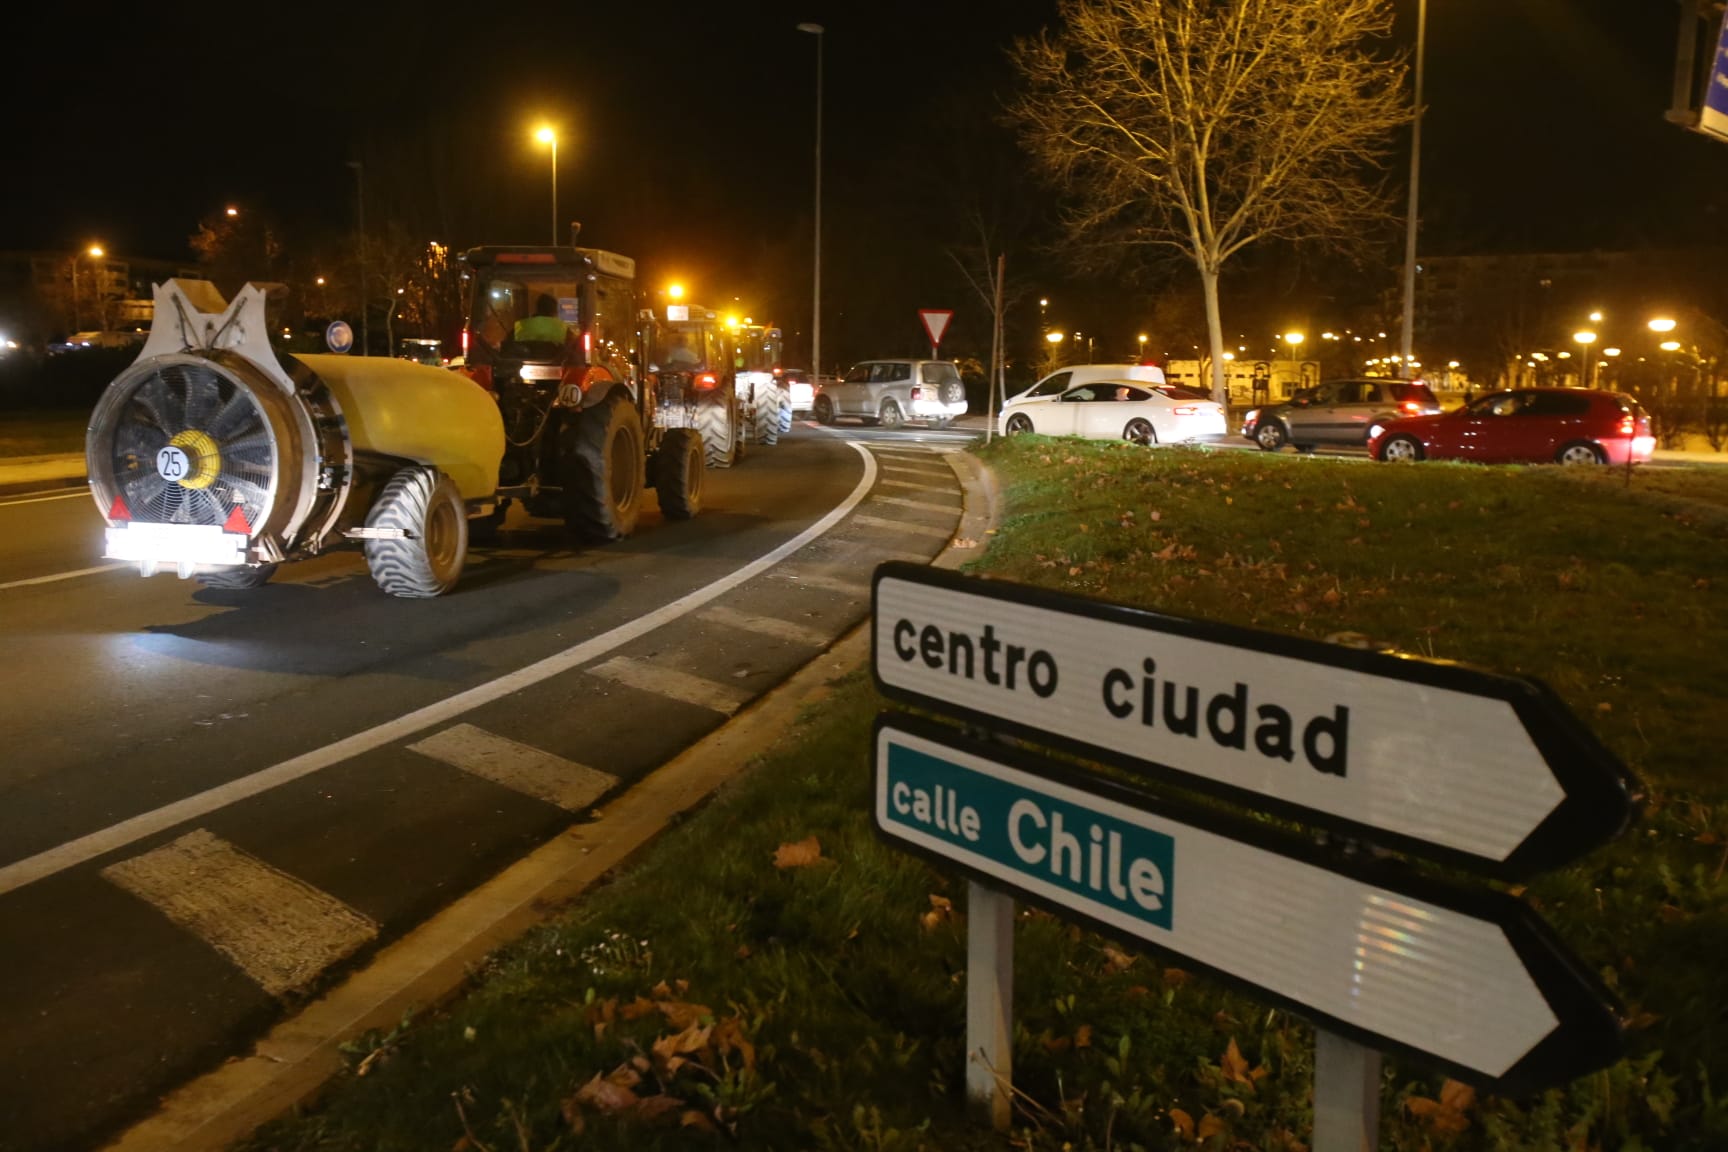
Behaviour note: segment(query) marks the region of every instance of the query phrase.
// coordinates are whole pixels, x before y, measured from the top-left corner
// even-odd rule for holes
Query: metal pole
[[[967,912],[967,1060],[965,1073],[969,1104],[984,1115],[996,1131],[1008,1131],[1011,1121],[1011,1062],[1013,1031],[1013,935],[1014,903],[1011,896],[969,880]]]
[[[1375,1152],[1378,1146],[1381,1064],[1381,1053],[1318,1028],[1315,1033],[1315,1059],[1313,1152]]]
[[[1411,376],[1409,365],[1412,354],[1417,250],[1418,208],[1423,87],[1425,56],[1426,0],[1419,0],[1415,79],[1415,113],[1412,130],[1404,277],[1400,373],[1407,377]]]
[[[559,221],[557,187],[557,138],[554,132],[551,141],[551,171],[552,223],[551,242],[555,247],[559,242]]]
[[[821,242],[822,236],[821,207],[823,70],[824,29],[819,25],[800,25],[808,31],[814,30],[817,42],[816,116],[814,158],[814,254],[812,342],[813,380],[819,384],[821,375],[821,329],[820,316],[821,294]]]
[[[367,289],[366,234],[364,218],[363,163],[351,160],[348,165],[356,172],[357,188],[357,209],[359,242],[360,300],[362,327],[361,356],[369,355],[369,323]]]

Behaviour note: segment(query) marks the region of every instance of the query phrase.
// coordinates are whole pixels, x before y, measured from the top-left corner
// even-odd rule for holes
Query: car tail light
[[[698,390],[711,390],[718,386],[718,377],[710,371],[697,374],[694,380],[694,387]]]
[[[1619,422],[1618,435],[1629,437],[1633,435],[1636,430],[1636,420],[1629,414],[1624,414]]]
[[[460,338],[460,344],[463,357],[466,359],[469,353],[470,341],[470,331],[465,328],[461,331]]]
[[[921,395],[921,387],[915,386],[910,389],[909,397],[912,401],[916,401],[920,399]]]
[[[1172,410],[1173,415],[1180,416],[1190,416],[1197,415],[1201,409],[1198,406],[1192,405],[1175,406]]]
[[[1415,414],[1421,412],[1422,406],[1419,402],[1413,401],[1405,401],[1400,405],[1404,411]]]
[[[585,359],[591,357],[592,351],[592,331],[584,331],[582,340]]]

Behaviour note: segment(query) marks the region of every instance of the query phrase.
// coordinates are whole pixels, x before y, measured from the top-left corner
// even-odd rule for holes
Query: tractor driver
[[[567,325],[558,316],[558,303],[551,294],[542,293],[536,298],[534,315],[516,321],[513,328],[513,339],[517,341],[529,341],[550,342],[561,344],[566,340],[568,333]]]

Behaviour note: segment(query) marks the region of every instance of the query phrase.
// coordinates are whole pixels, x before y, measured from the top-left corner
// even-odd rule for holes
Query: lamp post
[[[1590,330],[1582,330],[1575,333],[1573,338],[1580,346],[1580,355],[1583,361],[1580,367],[1580,377],[1581,387],[1588,388],[1590,384],[1591,366],[1595,358],[1591,347],[1597,338],[1597,334]]]
[[[797,25],[797,30],[814,35],[816,39],[815,133],[814,150],[814,215],[813,270],[812,357],[812,382],[819,385],[821,377],[820,349],[821,345],[820,309],[821,305],[821,207],[823,60],[824,26],[818,23],[802,22]]]
[[[1145,361],[1145,351],[1148,338],[1147,334],[1141,334],[1137,336],[1139,354],[1139,358],[1142,363]]]
[[[358,161],[348,161],[348,165],[356,174],[357,223],[359,246],[359,279],[362,331],[360,356],[369,356],[369,325],[367,287],[366,234],[364,220],[363,163]]]
[[[551,172],[551,204],[552,220],[551,243],[557,246],[559,239],[559,229],[557,187],[557,134],[552,127],[543,125],[537,129],[535,136],[537,141],[550,146]]]
[[[1420,159],[1423,86],[1425,58],[1426,0],[1419,0],[1416,58],[1414,77],[1414,116],[1412,124],[1411,151],[1407,214],[1401,338],[1401,354],[1407,364],[1412,354],[1417,245]]]

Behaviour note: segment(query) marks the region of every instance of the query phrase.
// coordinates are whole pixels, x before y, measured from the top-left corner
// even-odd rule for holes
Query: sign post
[[[953,315],[953,311],[944,309],[920,309],[918,313],[930,340],[932,360],[937,358],[940,344],[944,333]]]
[[[1017,748],[971,742],[937,722],[884,713],[873,735],[873,817],[879,836],[901,848],[958,868],[972,881],[968,943],[968,1093],[1002,1127],[1008,1116],[1013,901],[1029,902],[1135,946],[1149,945],[1312,1020],[1316,1027],[1315,1152],[1362,1152],[1376,1145],[1382,1052],[1396,1052],[1503,1094],[1524,1094],[1602,1068],[1620,1055],[1620,1016],[1613,998],[1521,899],[1491,888],[1443,881],[1391,860],[1119,783]],[[1446,664],[1390,656],[1152,612],[901,563],[879,566],[873,592],[873,671],[878,689],[890,698],[1110,763],[1136,777],[1171,781],[1362,841],[1509,879],[1559,865],[1613,838],[1630,819],[1634,780],[1541,683]]]

